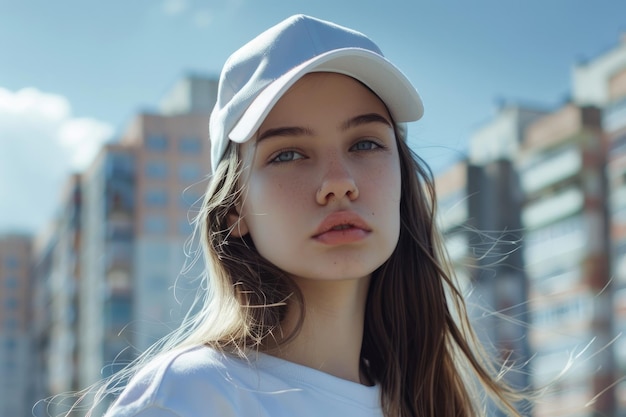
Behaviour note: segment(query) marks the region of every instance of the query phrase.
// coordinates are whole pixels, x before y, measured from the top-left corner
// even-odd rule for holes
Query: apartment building
[[[525,233],[524,253],[529,284],[529,310],[531,314],[530,340],[531,348],[535,355],[532,361],[532,377],[535,388],[551,387],[536,407],[535,416],[574,416],[613,415],[612,389],[605,390],[611,385],[612,369],[610,311],[611,295],[607,288],[609,283],[608,226],[605,207],[606,191],[604,175],[605,155],[604,137],[601,128],[601,112],[597,107],[567,104],[554,112],[541,118],[528,127],[517,162],[525,199],[522,216]]]
[[[452,264],[457,279],[464,293],[470,291],[472,273],[475,261],[470,250],[469,243],[468,223],[469,215],[468,190],[468,174],[469,166],[466,160],[461,160],[448,167],[434,178],[437,195],[437,223],[444,237],[449,259]]]
[[[611,224],[610,232],[612,263],[611,267],[613,280],[610,285],[613,292],[613,333],[618,337],[612,347],[615,355],[616,367],[615,381],[620,380],[615,389],[616,405],[617,409],[616,415],[622,417],[626,416],[626,63],[622,69],[612,74],[608,81],[608,94],[609,102],[603,109],[603,127],[608,141],[607,173],[610,196],[608,205]]]
[[[624,274],[624,238],[622,230],[624,221],[622,217],[624,196],[622,176],[624,172],[623,155],[626,149],[623,145],[625,112],[624,98],[626,94],[626,34],[622,34],[621,40],[613,47],[603,52],[594,58],[578,64],[573,69],[573,101],[580,105],[595,105],[602,109],[602,127],[605,132],[608,149],[606,173],[609,195],[608,208],[610,221],[611,265],[611,282],[607,289],[613,294],[613,329],[614,343],[611,350],[614,355],[615,365],[613,383],[617,383],[614,393],[616,402],[615,416],[626,417],[626,362],[625,355],[626,349],[624,316],[626,303],[623,290]]]
[[[135,158],[134,218],[133,223],[133,300],[135,331],[134,344],[141,351],[177,326],[195,295],[194,280],[202,269],[202,259],[195,260],[194,256],[199,255],[197,243],[189,241],[193,231],[191,223],[199,209],[210,171],[210,144],[208,140],[208,113],[188,113],[166,116],[151,114],[138,115],[122,138],[121,144],[134,150]]]
[[[44,229],[35,238],[33,261],[33,293],[31,329],[36,353],[32,359],[34,371],[31,375],[33,390],[33,402],[41,401],[51,393],[65,393],[78,389],[78,290],[80,282],[81,196],[80,175],[75,174],[68,177],[60,196],[60,205],[57,217]],[[68,409],[68,405],[61,398],[48,404],[44,402],[38,404],[34,412],[38,417],[47,413],[60,414]]]
[[[527,334],[527,279],[524,273],[521,247],[522,235],[520,212],[522,197],[519,181],[513,162],[521,143],[525,129],[533,121],[545,114],[543,110],[514,104],[502,106],[495,117],[474,132],[471,138],[468,158],[454,164],[436,176],[436,184],[439,210],[438,221],[445,237],[450,259],[464,291],[470,317],[480,339],[498,362],[512,368],[505,377],[511,385],[522,388],[530,386],[527,365],[530,355]],[[527,404],[518,404],[521,413],[529,415],[531,411]],[[500,415],[495,407],[489,411],[490,415]]]
[[[29,377],[32,370],[30,358],[33,353],[32,336],[30,331],[32,280],[31,267],[32,239],[29,235],[8,233],[0,235],[0,389],[0,416],[25,416],[30,414],[33,405],[29,393],[31,387]]]
[[[534,121],[546,114],[544,109],[513,103],[503,105],[492,119],[474,132],[470,139],[469,156],[470,165],[468,186],[469,204],[469,224],[474,231],[469,243],[476,259],[476,268],[473,279],[475,289],[468,302],[476,306],[473,318],[481,338],[488,341],[492,350],[501,363],[512,368],[504,377],[510,384],[521,389],[530,386],[528,363],[531,355],[528,339],[528,278],[525,272],[522,247],[524,231],[521,222],[521,205],[524,198],[514,161],[522,144],[526,130]],[[526,404],[519,404],[520,410],[529,415],[533,410]]]
[[[52,238],[54,228],[52,223],[37,232],[33,244],[33,254],[31,262],[32,274],[31,317],[31,329],[33,350],[31,359],[32,372],[30,376],[29,403],[34,404],[32,412],[34,416],[39,417],[46,416],[48,406],[44,399],[48,397],[50,392],[48,382],[48,358],[50,343],[50,330],[52,321],[50,315],[50,298],[49,277],[53,259],[54,247],[54,242]]]
[[[78,382],[81,387],[85,387],[113,373],[121,366],[134,357],[135,352],[128,349],[132,344],[134,326],[133,321],[133,234],[135,175],[135,156],[132,150],[118,144],[108,144],[103,147],[93,162],[81,176],[82,204],[80,259],[80,280],[78,290]]]
[[[191,304],[198,283],[197,279],[203,269],[196,241],[190,240],[193,234],[192,219],[198,213],[210,168],[210,144],[208,140],[208,109],[216,99],[204,95],[214,92],[214,80],[195,76],[177,83],[169,96],[162,100],[160,111],[140,113],[134,117],[116,144],[106,145],[82,177],[81,274],[79,320],[79,355],[80,385],[85,386],[114,373],[148,347],[178,326]]]

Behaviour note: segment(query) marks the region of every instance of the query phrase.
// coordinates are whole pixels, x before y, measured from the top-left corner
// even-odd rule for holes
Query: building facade
[[[176,84],[170,99],[163,99],[168,113],[142,113],[135,116],[117,143],[106,145],[91,165],[82,175],[81,259],[79,295],[79,386],[85,387],[115,373],[142,352],[178,326],[191,306],[203,267],[197,239],[193,239],[193,219],[198,214],[210,170],[210,144],[208,140],[208,112],[203,111],[212,98],[201,99],[193,87],[200,85],[211,91],[212,82],[196,80]]]
[[[193,258],[199,255],[197,241],[191,240],[193,231],[192,223],[199,210],[210,170],[210,144],[208,140],[208,115],[201,112],[168,116],[147,114],[137,116],[123,137],[121,144],[132,149],[135,155],[135,174],[133,235],[133,300],[135,331],[134,344],[140,350],[145,349],[176,327],[188,310],[195,294],[194,283],[201,272],[203,260]]]
[[[536,407],[536,416],[574,416],[613,415],[613,398],[611,389],[612,367],[611,342],[610,291],[605,291],[609,282],[608,233],[608,221],[604,203],[607,197],[604,177],[605,147],[599,108],[569,104],[538,120],[529,127],[517,162],[525,199],[522,216],[525,233],[524,250],[527,274],[529,278],[529,309],[531,313],[530,342],[535,355],[532,362],[532,379],[535,388],[550,387],[546,395]]]
[[[49,393],[64,393],[79,389],[78,380],[78,290],[80,282],[81,199],[81,184],[80,175],[74,174],[69,177],[61,194],[59,215],[50,225],[37,236],[33,259],[34,299],[31,325],[34,335],[34,344],[39,353],[34,359],[39,371],[33,375],[33,383],[37,397],[34,401],[41,400]],[[59,398],[49,404],[41,403],[36,406],[36,416],[43,415],[47,412],[58,414],[68,410],[67,404]]]
[[[0,416],[23,416],[30,415],[32,406],[30,392],[31,388],[29,376],[33,371],[30,358],[34,352],[30,324],[31,317],[32,287],[32,239],[29,235],[17,234],[2,234],[0,238],[0,376]]]
[[[470,145],[468,159],[458,162],[436,177],[436,183],[439,212],[438,220],[445,237],[450,259],[465,294],[470,318],[480,340],[497,363],[511,368],[504,376],[508,383],[520,389],[530,386],[527,364],[531,355],[529,348],[526,323],[528,319],[527,304],[528,287],[521,247],[522,237],[521,216],[520,211],[522,195],[514,160],[520,146],[526,127],[533,121],[545,114],[543,110],[515,105],[508,105],[499,109],[498,114],[474,133]],[[531,409],[528,404],[519,404],[519,410],[526,415],[530,415]],[[488,415],[501,415],[493,406]]]
[[[524,260],[522,246],[524,231],[521,222],[521,205],[523,198],[519,177],[514,161],[522,144],[526,130],[531,123],[546,114],[546,110],[517,104],[504,104],[494,118],[475,131],[470,140],[468,183],[469,225],[472,232],[469,245],[476,259],[473,277],[473,290],[467,301],[472,307],[472,319],[480,337],[500,363],[510,369],[505,375],[507,383],[522,390],[530,385],[528,364],[532,354],[528,340],[528,278],[524,269]],[[526,415],[531,415],[532,411],[528,404],[519,404],[520,411]]]
[[[626,336],[626,306],[626,63],[621,70],[615,72],[609,79],[609,103],[605,107],[603,113],[603,124],[608,144],[608,160],[606,169],[610,193],[609,203],[608,203],[611,227],[610,231],[611,247],[611,268],[613,280],[611,286],[613,293],[613,334],[622,336],[616,340],[613,349],[615,355],[616,367],[615,380],[621,380],[615,388],[616,405],[617,409],[616,416],[626,417]]]
[[[105,145],[89,168],[83,173],[81,182],[82,194],[80,281],[78,289],[78,335],[78,382],[82,389],[115,372],[135,357],[136,352],[131,349],[134,329],[132,300],[133,294],[132,262],[133,250],[134,189],[135,155],[126,147],[118,145]]]

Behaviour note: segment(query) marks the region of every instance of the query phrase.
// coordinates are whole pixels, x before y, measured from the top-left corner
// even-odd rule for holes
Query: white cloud
[[[59,202],[61,189],[70,173],[84,171],[104,142],[111,138],[114,132],[113,126],[94,119],[72,117],[71,106],[65,97],[55,94],[45,93],[33,88],[24,89],[14,92],[0,88],[0,230],[29,230],[35,232],[53,217]]]
[[[199,10],[194,13],[193,20],[195,25],[200,28],[205,28],[209,26],[213,21],[213,13],[209,10],[205,9],[203,10]]]
[[[0,88],[0,114],[19,118],[28,114],[48,120],[55,120],[67,117],[70,111],[70,107],[68,102],[64,97],[50,94],[44,95],[36,89],[32,88],[25,88],[16,93]]]
[[[78,171],[83,171],[91,162],[104,142],[112,136],[113,130],[111,126],[95,119],[85,118],[67,119],[60,127],[58,134],[59,144],[64,148],[69,151],[70,155],[69,165],[72,169]]]
[[[204,29],[208,27],[215,21],[235,13],[243,6],[244,0],[224,0],[203,2],[190,0],[163,0],[161,7],[164,14],[170,17],[181,17],[186,21],[200,29]]]
[[[176,15],[180,14],[186,10],[188,5],[186,0],[165,0],[163,3],[163,11],[168,15]]]

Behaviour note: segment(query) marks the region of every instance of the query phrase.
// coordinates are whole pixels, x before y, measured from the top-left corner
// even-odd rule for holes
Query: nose
[[[326,171],[316,195],[316,200],[318,204],[325,205],[334,200],[339,200],[345,198],[351,201],[356,200],[360,194],[354,177],[344,162],[337,160],[329,161]]]

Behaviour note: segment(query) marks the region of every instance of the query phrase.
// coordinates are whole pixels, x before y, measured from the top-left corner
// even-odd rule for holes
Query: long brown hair
[[[401,229],[398,243],[390,258],[373,273],[368,294],[361,357],[362,370],[369,380],[381,386],[381,403],[386,417],[470,417],[483,414],[486,397],[508,415],[520,416],[515,407],[516,402],[526,398],[510,388],[497,377],[498,370],[478,344],[470,325],[463,298],[454,280],[435,221],[436,199],[432,176],[426,165],[405,143],[403,130],[395,129],[402,177],[402,193],[400,205]],[[66,415],[85,408],[89,417],[122,391],[127,381],[155,356],[176,349],[204,344],[224,352],[244,356],[255,350],[267,351],[278,344],[289,342],[298,332],[304,319],[304,298],[287,274],[260,256],[249,236],[235,237],[229,217],[240,201],[242,191],[238,183],[242,170],[237,146],[231,143],[211,180],[196,222],[196,232],[202,244],[206,265],[195,303],[180,327],[144,352],[130,365],[110,378],[73,395],[77,400]],[[288,308],[300,308],[300,321],[290,334],[283,334],[281,325]]]
[[[458,417],[479,415],[484,404],[479,398],[490,397],[504,412],[519,416],[513,404],[523,398],[496,378],[496,368],[480,348],[471,329],[462,295],[454,281],[435,220],[436,201],[433,177],[427,166],[406,144],[401,128],[396,130],[402,177],[402,195],[400,205],[401,229],[397,247],[389,259],[373,273],[368,295],[361,358],[363,371],[371,381],[381,385],[383,411],[387,417],[431,416]],[[284,343],[297,333],[298,326],[290,336],[281,334],[281,323],[288,307],[300,306],[302,322],[304,311],[304,301],[297,287],[284,272],[260,256],[249,237],[238,238],[231,234],[233,226],[229,227],[228,217],[236,205],[241,194],[238,183],[241,167],[236,146],[231,143],[215,174],[207,194],[200,217],[201,234],[211,278],[213,317],[204,316],[203,324],[194,333],[214,348],[243,355],[251,349],[265,350],[269,340]],[[235,313],[216,330],[216,312],[225,309]]]
[[[436,222],[436,196],[432,174],[425,163],[410,149],[404,140],[398,140],[402,177],[402,196],[400,205],[401,229],[397,248],[387,262],[374,272],[368,296],[362,354],[368,362],[372,378],[381,384],[383,392],[382,401],[386,416],[473,416],[481,413],[482,404],[477,399],[484,397],[480,391],[484,392],[504,411],[518,416],[514,404],[523,397],[497,379],[495,363],[490,363],[479,345],[470,325],[463,297],[454,279]]]

